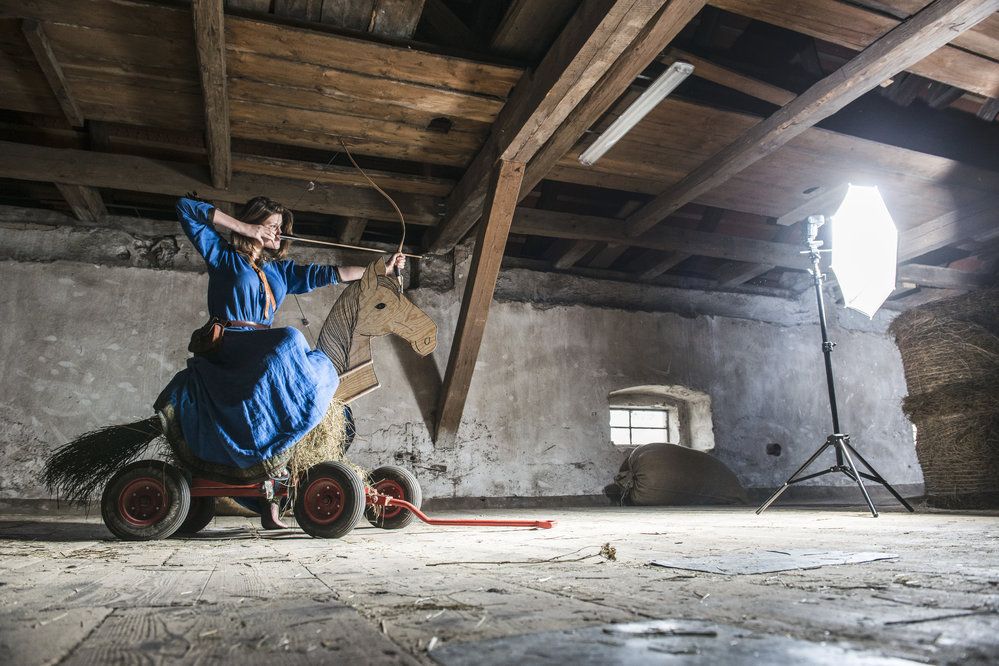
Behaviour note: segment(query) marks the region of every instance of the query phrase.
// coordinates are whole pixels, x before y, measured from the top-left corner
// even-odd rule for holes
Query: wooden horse
[[[371,349],[371,338],[392,333],[406,340],[419,355],[425,356],[433,352],[436,347],[437,327],[433,320],[404,295],[400,283],[386,275],[384,261],[378,258],[367,267],[361,279],[348,285],[334,304],[321,331],[317,347],[332,359],[341,380],[334,399],[348,403],[380,387],[374,371]]]

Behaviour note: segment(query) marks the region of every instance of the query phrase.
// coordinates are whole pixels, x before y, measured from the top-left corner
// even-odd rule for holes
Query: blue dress
[[[221,349],[210,356],[194,356],[161,393],[155,404],[167,438],[179,459],[194,471],[228,481],[251,481],[274,474],[286,464],[295,443],[322,420],[340,381],[332,362],[323,352],[311,350],[304,336],[295,328],[261,330],[230,328],[224,334]],[[276,307],[269,312],[264,285],[248,259],[217,234],[210,222],[214,207],[206,203],[184,198],[176,206],[182,227],[208,266],[208,311],[223,320],[271,324]],[[287,294],[300,294],[338,282],[334,266],[298,265],[289,260],[266,262],[262,267],[278,308]]]

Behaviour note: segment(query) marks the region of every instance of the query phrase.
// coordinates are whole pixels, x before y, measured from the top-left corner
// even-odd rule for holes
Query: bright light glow
[[[653,82],[630,107],[579,156],[580,163],[586,166],[592,165],[612,147],[644,117],[693,72],[694,66],[688,63],[679,61],[673,63],[660,77]]]
[[[831,230],[832,252],[832,267],[847,307],[860,311],[871,318],[895,288],[898,236],[896,227],[877,187],[855,186],[851,184],[841,205],[832,217]]]

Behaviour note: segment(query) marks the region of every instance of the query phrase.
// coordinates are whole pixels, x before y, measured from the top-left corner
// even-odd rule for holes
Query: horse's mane
[[[349,361],[353,334],[358,321],[361,285],[360,280],[349,283],[334,303],[320,332],[317,348],[330,358],[339,374],[343,374]],[[379,287],[387,287],[398,295],[401,289],[395,280],[383,275],[377,275],[377,283]]]

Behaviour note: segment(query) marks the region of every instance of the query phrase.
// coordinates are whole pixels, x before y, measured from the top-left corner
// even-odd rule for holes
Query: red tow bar
[[[435,519],[428,516],[415,506],[407,501],[385,495],[369,493],[367,497],[367,505],[372,506],[399,506],[412,512],[418,519],[427,524],[439,526],[470,526],[493,527],[522,527],[548,529],[554,527],[556,520],[511,520],[473,519]]]

